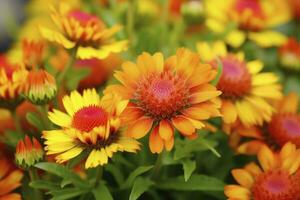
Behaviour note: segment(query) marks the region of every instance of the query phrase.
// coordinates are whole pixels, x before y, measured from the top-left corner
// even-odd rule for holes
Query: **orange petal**
[[[185,118],[186,117],[181,116],[177,116],[177,117],[172,118],[172,122],[176,129],[180,131],[179,132],[185,136],[187,136],[191,135],[195,132],[195,128],[192,123],[192,122]]]
[[[20,170],[16,170],[12,172],[6,177],[0,181],[0,196],[8,193],[20,186],[21,184],[20,182],[23,176],[23,174]]]
[[[153,123],[153,119],[152,118],[144,117],[139,119],[132,125],[131,126],[127,131],[127,135],[136,139],[139,139],[143,137],[149,132],[151,128]]]
[[[21,200],[22,199],[20,194],[15,193],[11,193],[0,197],[0,200]]]
[[[173,138],[174,130],[171,124],[166,120],[161,120],[159,124],[159,134],[161,138],[165,140],[169,140],[172,136]]]
[[[150,133],[149,142],[150,151],[153,153],[161,153],[163,149],[164,145],[164,141],[163,140],[159,135],[158,130],[159,132],[159,128],[157,125],[153,130],[151,134]]]
[[[250,200],[250,194],[251,194],[250,190],[244,187],[237,185],[228,185],[224,187],[224,191],[225,195],[231,199],[231,198],[234,199],[236,198],[237,199]]]
[[[252,175],[247,171],[243,169],[233,169],[232,172],[232,174],[236,181],[241,185],[247,188],[251,188],[252,184],[254,183],[254,179]]]
[[[259,166],[253,162],[252,162],[248,164],[243,168],[246,170],[255,177],[262,173],[262,172]]]
[[[230,124],[234,123],[236,121],[237,117],[237,111],[235,107],[231,101],[227,101],[225,100],[222,102],[221,113],[223,115],[223,119],[225,123]]]
[[[172,149],[174,145],[174,137],[173,136],[168,140],[164,141],[164,144],[167,151],[173,150]]]
[[[256,155],[265,144],[261,141],[257,140],[253,140],[253,141],[246,142],[239,146],[237,151],[239,152],[237,153],[252,155]]]
[[[274,168],[276,166],[276,162],[275,158],[276,159],[273,153],[267,146],[263,146],[259,152],[258,155],[258,159],[260,164],[264,171],[267,171]]]
[[[279,105],[279,112],[284,113],[296,113],[298,109],[298,97],[296,93],[289,93],[286,97],[285,96]]]

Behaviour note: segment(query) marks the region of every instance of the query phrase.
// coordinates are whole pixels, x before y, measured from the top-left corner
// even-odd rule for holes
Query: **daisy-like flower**
[[[56,82],[54,77],[46,71],[41,69],[39,70],[33,70],[28,73],[27,80],[25,86],[25,95],[31,103],[42,105],[47,103],[54,98],[57,92],[57,87]]]
[[[105,58],[111,53],[117,53],[123,51],[127,49],[127,40],[117,41],[112,37],[121,30],[121,25],[116,25],[108,29],[105,24],[96,16],[79,10],[69,8],[68,5],[61,3],[58,9],[52,8],[52,12],[51,16],[53,20],[60,30],[59,31],[51,29],[44,27],[40,27],[40,31],[43,37],[48,40],[60,44],[64,47],[68,49],[77,48],[77,57],[81,59],[87,59],[95,57],[101,59]]]
[[[25,85],[24,85],[28,74],[27,70],[23,67],[19,65],[14,65],[9,62],[6,58],[5,56],[0,56],[0,106],[7,107],[12,108],[10,107],[15,107],[20,101],[20,94],[24,92]]]
[[[20,200],[22,199],[20,194],[14,193],[13,191],[21,185],[21,180],[23,176],[23,174],[20,170],[16,169],[14,169],[8,159],[1,155],[0,164],[0,199],[3,200]]]
[[[275,108],[277,112],[273,114],[270,122],[266,123],[262,126],[254,126],[246,128],[242,126],[238,126],[233,130],[236,135],[231,137],[231,143],[234,143],[236,145],[233,145],[237,150],[238,153],[249,154],[256,154],[262,146],[268,146],[274,150],[279,150],[286,142],[291,142],[300,147],[300,115],[297,111],[299,102],[298,96],[294,93],[291,93],[275,103]],[[243,141],[246,139],[246,142]]]
[[[287,22],[291,17],[290,9],[286,0],[209,0],[205,1],[207,17],[206,24],[212,31],[218,34],[226,34],[225,39],[227,43],[234,47],[238,47],[245,41],[246,37],[263,47],[275,46],[283,44],[286,40],[285,36],[279,32],[272,30],[274,27]]]
[[[283,67],[294,71],[300,71],[300,42],[299,42],[294,38],[289,38],[288,41],[279,48],[279,55],[280,61]]]
[[[269,148],[265,146],[259,151],[258,156],[259,165],[251,163],[240,169],[232,169],[232,175],[239,185],[229,185],[225,186],[224,191],[229,200],[278,200],[296,200],[300,199],[300,178],[299,174],[300,156],[300,152],[293,143],[287,143],[282,148],[280,152],[276,153],[272,152]]]
[[[100,99],[100,98],[95,89],[83,90],[83,95],[80,95],[77,91],[73,91],[70,95],[63,98],[63,104],[67,112],[65,113],[54,109],[53,112],[49,112],[49,119],[55,124],[63,128],[58,130],[44,131],[43,136],[45,139],[46,150],[48,155],[54,154],[58,154],[55,158],[58,163],[62,163],[75,157],[85,150],[90,151],[84,167],[88,168],[95,167],[99,165],[103,165],[107,163],[109,158],[111,158],[115,152],[119,151],[136,152],[139,148],[139,143],[133,139],[126,136],[121,132],[120,128],[122,124],[121,120],[119,116],[128,104],[128,100],[121,100],[119,96],[111,94],[106,95]]]
[[[218,41],[212,44],[204,42],[200,42],[196,45],[201,58],[205,61],[215,63],[216,66],[216,59],[218,56],[222,66],[222,73],[216,88],[222,91],[221,99],[222,101],[221,113],[223,117],[224,124],[232,125],[233,124],[239,122],[248,127],[252,125],[262,125],[264,121],[269,121],[274,110],[268,100],[278,99],[282,97],[281,90],[281,85],[277,83],[279,78],[275,74],[266,72],[260,73],[263,67],[263,63],[258,60],[248,62],[244,60],[244,56],[243,53],[234,54],[228,53],[224,42]]]
[[[174,129],[177,129],[183,136],[192,137],[196,136],[196,130],[205,127],[203,121],[216,116],[220,116],[219,109],[219,103],[216,98],[222,93],[209,83],[214,79],[217,73],[210,65],[200,63],[199,55],[183,48],[178,50],[175,55],[165,60],[161,53],[156,53],[152,55],[144,53],[137,58],[137,63],[127,62],[123,63],[122,67],[122,71],[117,71],[114,76],[123,84],[109,86],[104,93],[116,93],[131,101],[122,116],[128,125],[127,135],[137,139],[144,137],[147,133],[151,131],[149,141],[150,150],[154,153],[160,153],[164,149],[171,150],[174,143]]]

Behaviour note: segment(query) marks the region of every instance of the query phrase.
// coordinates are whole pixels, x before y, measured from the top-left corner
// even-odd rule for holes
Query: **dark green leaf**
[[[143,177],[138,177],[134,182],[132,190],[130,195],[129,200],[136,200],[145,192],[153,185],[154,185],[154,182],[148,179],[142,178]]]
[[[124,182],[124,177],[122,173],[119,168],[111,164],[110,164],[105,167],[105,171],[107,171],[111,173],[115,179],[119,186]]]
[[[88,192],[88,190],[85,190],[77,188],[69,188],[67,189],[63,189],[52,191],[50,192],[51,196],[52,194],[53,196],[52,200],[65,200],[73,198],[79,196]]]
[[[67,75],[66,82],[66,86],[69,90],[73,90],[77,89],[78,85],[81,80],[89,75],[90,71],[90,69],[88,68],[83,68],[85,67],[78,69],[74,69],[70,70],[70,71]]]
[[[188,181],[192,174],[196,168],[196,162],[192,160],[188,159],[183,159],[181,162],[183,166],[184,176],[185,181]]]
[[[41,180],[38,180],[30,182],[30,184],[29,184],[32,188],[39,189],[51,190],[55,190],[60,189],[60,186],[56,183],[51,182],[49,181]]]
[[[101,182],[100,182],[99,186],[92,191],[93,194],[96,200],[113,200],[113,198],[110,193],[110,192],[106,186],[105,183]]]
[[[131,187],[131,186],[136,178],[137,177],[142,174],[148,171],[153,168],[152,164],[151,166],[141,166],[136,169],[130,174],[128,178],[122,186],[121,188],[123,189]]]

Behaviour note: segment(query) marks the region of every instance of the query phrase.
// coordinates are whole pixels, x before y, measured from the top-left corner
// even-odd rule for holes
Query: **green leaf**
[[[225,185],[222,181],[216,178],[204,175],[195,174],[186,182],[185,182],[183,177],[182,176],[174,178],[167,179],[163,181],[159,182],[156,183],[156,186],[160,189],[168,190],[189,191],[202,191],[206,192],[211,191],[217,192],[218,191],[223,191],[223,189]]]
[[[74,69],[73,67],[67,75],[66,80],[66,86],[69,90],[73,90],[77,89],[79,82],[83,79],[89,75],[91,69],[83,67],[79,69]]]
[[[131,186],[136,178],[137,177],[142,174],[148,171],[153,168],[153,165],[149,166],[141,166],[136,169],[130,174],[128,178],[122,186],[121,189],[123,189],[131,187]]]
[[[218,157],[222,157],[221,156],[218,152],[213,146],[210,142],[211,141],[209,141],[205,139],[200,137],[199,140],[199,141],[202,145],[206,147],[213,153]]]
[[[44,130],[43,122],[42,121],[40,116],[37,115],[39,114],[32,112],[30,112],[26,114],[26,119],[29,123],[30,124],[38,129],[39,131]]]
[[[53,190],[57,190],[61,188],[60,187],[59,184],[48,181],[42,180],[38,180],[30,182],[30,187],[37,189]]]
[[[212,148],[216,146],[217,144],[217,142],[213,140],[207,140],[200,137],[196,138],[198,139],[193,140],[183,139],[185,140],[177,139],[176,139],[175,143],[174,160],[178,160],[184,158],[191,157],[193,152],[198,152],[207,150]]]
[[[187,181],[188,181],[194,171],[195,171],[196,167],[196,162],[192,160],[188,159],[183,159],[181,162],[183,166],[184,176],[184,180]]]
[[[15,131],[11,130],[6,130],[3,135],[0,135],[0,141],[14,148],[15,148],[18,142],[23,139],[24,135],[21,134]]]
[[[129,200],[136,200],[145,192],[153,185],[154,185],[154,182],[148,179],[142,178],[143,177],[138,177],[134,182],[133,187],[131,193],[129,197]]]
[[[84,189],[90,188],[88,182],[80,178],[77,174],[73,172],[69,169],[64,166],[54,163],[42,162],[36,164],[35,167],[41,169],[50,173],[58,176],[63,178],[63,182],[62,185],[66,185],[64,184],[69,182],[67,181],[69,180],[76,186],[82,188],[86,188]]]
[[[105,171],[107,171],[111,173],[115,179],[119,186],[124,183],[124,177],[122,173],[119,168],[111,164],[109,164],[105,167]]]
[[[65,200],[73,198],[79,196],[88,192],[88,190],[81,189],[77,188],[69,188],[67,189],[63,189],[52,191],[50,192],[51,196],[52,194],[53,196],[52,200]]]
[[[99,186],[92,191],[93,194],[96,200],[113,200],[113,198],[110,192],[106,186],[104,182],[100,182]]]

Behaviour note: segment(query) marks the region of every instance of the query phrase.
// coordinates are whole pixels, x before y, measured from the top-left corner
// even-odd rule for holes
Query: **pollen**
[[[75,128],[81,131],[88,132],[92,130],[96,127],[106,124],[108,119],[108,113],[102,108],[98,106],[92,105],[93,106],[85,107],[77,111],[74,115],[72,125]]]
[[[275,141],[275,142],[281,146],[290,141],[292,142],[298,146],[300,146],[300,116],[295,114],[278,114],[274,115],[268,127],[268,131],[271,136]]]
[[[175,74],[170,71],[165,71],[160,74],[153,74],[148,77],[141,80],[135,95],[136,97],[138,106],[142,108],[148,115],[153,117],[158,120],[161,119],[170,118],[182,110],[187,105],[188,97],[188,91],[184,79]]]
[[[251,88],[251,76],[247,69],[246,64],[246,63],[240,60],[239,60],[232,55],[228,55],[227,57],[220,58],[223,66],[223,71],[217,86],[218,89],[222,91],[222,96],[226,98],[229,98],[234,99],[239,98],[245,95],[250,92]]]
[[[260,174],[257,178],[252,188],[253,195],[253,199],[258,200],[295,200],[300,198],[300,181],[298,176],[296,175],[289,175],[288,172],[280,170],[276,170],[278,171],[270,171]]]

